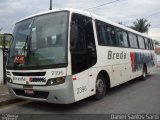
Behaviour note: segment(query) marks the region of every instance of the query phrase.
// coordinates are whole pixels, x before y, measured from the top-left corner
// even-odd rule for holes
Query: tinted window
[[[44,66],[48,65],[46,66],[52,66],[65,64],[67,63],[67,44],[66,46],[68,39],[68,20],[69,16],[68,12],[56,12],[54,13],[37,16],[34,17],[20,22],[16,24],[13,35],[14,39],[10,49],[9,58],[8,64],[10,67],[15,66],[15,58],[20,55],[24,56],[23,62],[16,64],[16,67],[23,69],[30,69],[35,68],[38,66],[46,67]]]
[[[152,40],[152,44],[154,50],[155,48],[155,41]]]
[[[144,49],[145,49],[145,46],[143,37],[138,36],[139,48]]]
[[[116,38],[119,44],[119,46],[126,47],[128,47],[129,46],[128,41],[128,39],[127,32],[126,32],[122,30],[117,28],[116,31]]]
[[[84,30],[82,25],[83,21],[82,20],[80,21],[76,21],[77,18],[81,18],[79,16],[73,15],[72,18],[71,32],[71,36],[70,45],[72,51],[81,52],[83,51],[84,53],[86,49],[86,43],[84,37]]]
[[[151,47],[149,39],[145,38],[145,43],[146,49],[150,50],[151,48]]]
[[[98,41],[99,45],[103,45],[116,46],[117,44],[117,42],[115,38],[115,32],[113,27],[107,24],[96,20],[96,24],[98,37]]]
[[[133,48],[138,48],[137,37],[137,36],[131,33],[129,33],[129,37],[130,47]]]
[[[96,49],[94,36],[92,23],[92,19],[88,17],[78,14],[72,14],[71,28],[71,32],[70,34],[71,38],[70,43],[72,67],[72,74],[75,74],[83,71],[87,69],[95,64],[96,64],[97,58],[96,53]]]
[[[150,49],[153,50],[154,48],[153,47],[153,43],[151,39],[149,39],[150,45]]]

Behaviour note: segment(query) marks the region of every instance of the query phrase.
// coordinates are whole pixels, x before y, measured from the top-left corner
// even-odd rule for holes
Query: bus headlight
[[[6,77],[6,80],[8,83],[12,83],[12,79],[10,77]]]
[[[61,84],[65,82],[66,77],[60,77],[58,78],[53,78],[49,79],[46,85],[48,85],[48,86]]]

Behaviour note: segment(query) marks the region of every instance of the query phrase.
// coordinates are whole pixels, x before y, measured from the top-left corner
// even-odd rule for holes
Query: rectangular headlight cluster
[[[65,82],[66,77],[60,77],[58,78],[52,78],[48,80],[46,85],[50,86],[55,85],[61,84]]]

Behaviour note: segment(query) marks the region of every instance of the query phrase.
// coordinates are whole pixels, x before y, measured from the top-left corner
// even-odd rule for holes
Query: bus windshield
[[[67,43],[68,23],[68,12],[63,11],[65,12],[59,12],[33,17],[29,19],[21,21],[22,22],[17,23],[14,29],[13,35],[14,39],[12,43],[9,51],[8,60],[8,65],[6,66],[14,67],[12,66],[21,67],[42,66],[51,65],[62,64],[66,64],[67,62]]]

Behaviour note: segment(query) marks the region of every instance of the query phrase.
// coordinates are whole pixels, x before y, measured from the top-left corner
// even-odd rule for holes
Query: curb
[[[12,104],[19,102],[24,101],[23,99],[7,99],[9,100],[0,101],[0,107],[1,107]]]

